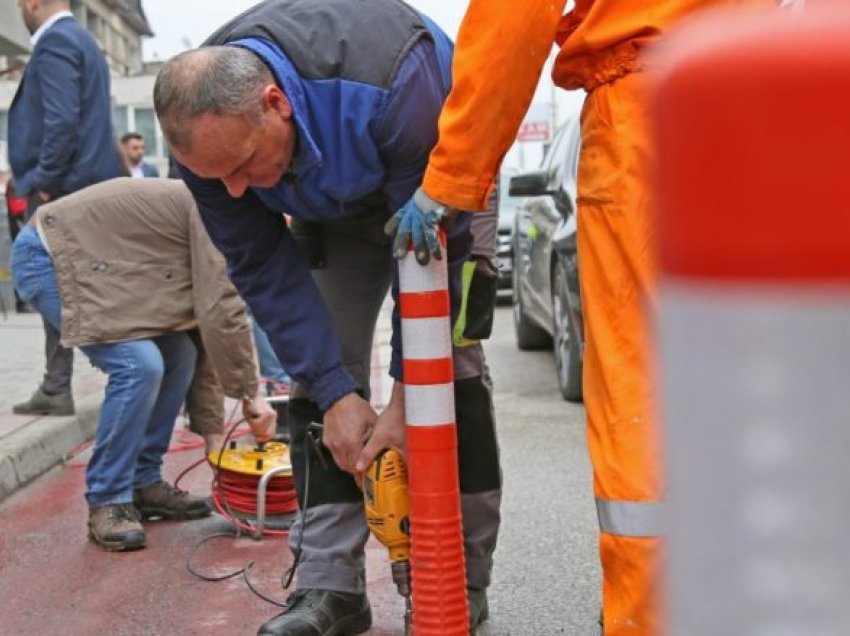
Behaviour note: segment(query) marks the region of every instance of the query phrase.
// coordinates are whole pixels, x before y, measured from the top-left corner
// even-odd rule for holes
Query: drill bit
[[[405,597],[405,604],[404,627],[404,636],[412,636],[412,602],[409,595]]]
[[[404,631],[405,636],[410,636],[412,632],[412,618],[411,581],[411,575],[410,564],[408,560],[391,563],[392,578],[396,585],[399,594],[403,597],[405,602]]]

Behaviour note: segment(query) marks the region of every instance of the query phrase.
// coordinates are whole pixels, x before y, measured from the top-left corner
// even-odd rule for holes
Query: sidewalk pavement
[[[40,382],[44,371],[44,338],[40,315],[36,313],[24,314],[9,313],[4,320],[0,314],[0,378],[0,501],[56,465],[68,461],[76,449],[93,437],[107,376],[92,366],[81,352],[75,351],[73,389],[77,415],[65,417],[22,416],[12,414],[12,406],[29,398]],[[372,363],[372,401],[376,408],[384,406],[390,395],[391,381],[387,374],[389,363],[390,321],[391,301],[387,300],[381,312],[373,346]]]
[[[31,416],[13,415],[12,406],[29,398],[40,383],[44,372],[44,337],[40,315],[36,313],[19,314],[9,313],[5,318],[0,314],[0,379],[0,489],[0,501],[54,466],[67,460],[74,450],[93,436],[106,379],[104,375],[90,364],[83,354],[76,352],[73,380],[73,390],[77,415],[64,417]]]

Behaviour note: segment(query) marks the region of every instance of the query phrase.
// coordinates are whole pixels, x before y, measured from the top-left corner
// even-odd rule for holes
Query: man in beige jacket
[[[259,441],[268,440],[274,432],[275,414],[259,394],[250,330],[242,301],[226,275],[224,261],[207,236],[190,193],[180,181],[123,178],[96,185],[42,207],[18,237],[13,248],[12,267],[18,293],[61,331],[63,345],[79,347],[109,378],[100,415],[93,454],[86,472],[90,538],[108,550],[127,550],[145,547],[145,536],[140,520],[154,516],[175,519],[196,519],[210,514],[206,501],[178,490],[161,479],[161,466],[179,410],[187,402],[191,427],[209,442],[220,438],[223,421],[223,394],[242,401],[243,413]]]

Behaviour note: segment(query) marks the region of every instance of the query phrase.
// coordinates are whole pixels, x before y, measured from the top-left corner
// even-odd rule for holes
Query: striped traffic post
[[[399,262],[400,311],[402,335],[404,389],[407,430],[407,460],[410,502],[413,615],[413,632],[415,636],[444,636],[468,634],[466,583],[462,533],[455,414],[449,292],[447,282],[447,259],[431,260],[427,266],[419,266],[411,249]],[[440,228],[439,238],[444,256],[446,252],[445,232]]]
[[[838,636],[850,633],[850,281],[850,6],[842,3],[809,3],[801,15],[775,11],[708,17],[676,35],[658,55],[667,59],[657,86],[654,120],[656,133],[660,262],[660,337],[669,482],[668,634],[679,636]]]

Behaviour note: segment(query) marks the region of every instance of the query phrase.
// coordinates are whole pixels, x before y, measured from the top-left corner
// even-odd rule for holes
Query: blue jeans
[[[195,368],[197,351],[187,333],[170,333],[158,337],[114,343],[86,345],[80,348],[94,365],[109,376],[98,423],[93,454],[86,472],[87,485],[86,500],[91,507],[132,502],[134,489],[160,481],[163,456],[167,450],[175,421],[186,396]],[[18,236],[12,251],[12,271],[17,292],[59,330],[61,314],[60,299],[53,262],[33,227],[27,226]]]
[[[264,379],[287,385],[291,383],[291,379],[281,365],[276,355],[266,334],[252,317],[252,324],[254,340],[257,351],[260,374]],[[267,382],[267,391],[269,392],[275,387]]]

